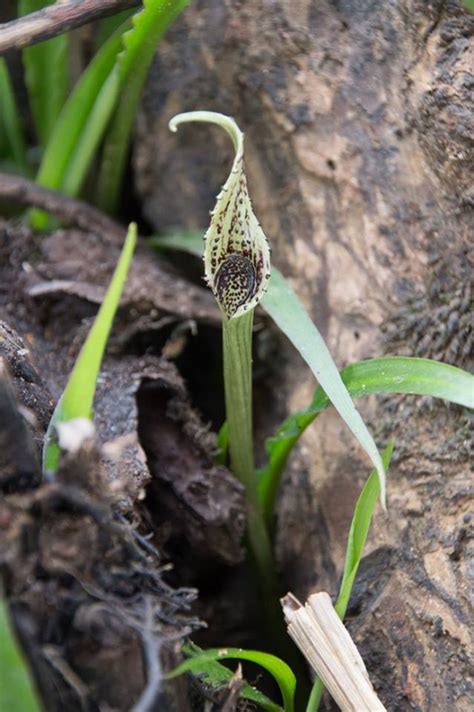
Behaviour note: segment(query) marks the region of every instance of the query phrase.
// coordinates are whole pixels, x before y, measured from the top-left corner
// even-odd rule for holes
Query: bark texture
[[[231,146],[219,130],[196,126],[183,127],[177,135],[168,134],[167,121],[177,111],[207,108],[234,115],[245,132],[249,185],[256,212],[272,244],[274,261],[291,280],[323,333],[339,365],[383,353],[429,356],[467,367],[470,349],[468,232],[472,226],[473,92],[473,18],[456,1],[297,0],[203,0],[194,3],[163,41],[151,73],[138,125],[134,158],[135,179],[147,219],[159,230],[176,224],[203,228],[230,162]],[[469,627],[469,501],[468,436],[466,415],[459,409],[410,397],[358,402],[381,443],[395,436],[397,452],[389,476],[389,514],[376,516],[367,557],[355,591],[349,617],[351,629],[379,694],[389,710],[469,710],[471,650]],[[353,505],[369,467],[343,425],[334,413],[326,413],[306,435],[287,473],[279,508],[278,554],[286,586],[301,597],[316,589],[336,592]],[[310,375],[282,341],[274,363],[276,400],[290,411],[307,403],[315,385]]]

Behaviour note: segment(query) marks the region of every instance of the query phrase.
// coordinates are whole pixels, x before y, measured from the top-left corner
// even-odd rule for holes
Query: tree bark
[[[161,44],[149,81],[138,125],[134,158],[135,179],[147,219],[159,230],[176,224],[203,228],[230,162],[231,148],[224,135],[208,127],[183,127],[177,135],[168,134],[167,121],[177,111],[207,108],[233,115],[246,134],[246,160],[255,210],[272,244],[274,262],[288,276],[312,315],[340,366],[383,353],[427,356],[467,367],[469,351],[469,268],[468,233],[472,223],[473,94],[472,83],[474,17],[454,1],[290,0],[208,0],[194,3]],[[395,436],[396,454],[388,479],[388,515],[377,512],[366,557],[349,612],[350,628],[381,699],[389,710],[466,710],[470,709],[468,573],[468,440],[465,414],[459,409],[408,397],[358,402],[381,444]],[[305,436],[288,470],[279,506],[278,555],[287,586],[301,598],[318,589],[336,593],[353,506],[370,467],[336,414],[329,412]],[[289,412],[308,403],[314,386],[313,378],[281,341],[281,360],[273,365],[275,387]]]

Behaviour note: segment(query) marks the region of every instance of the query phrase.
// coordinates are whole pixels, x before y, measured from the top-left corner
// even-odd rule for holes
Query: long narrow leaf
[[[340,586],[338,598],[335,605],[335,609],[341,619],[345,616],[353,585],[362,557],[373,514],[380,492],[380,487],[377,472],[373,470],[365,484],[357,501],[350,529],[347,546],[343,576]],[[393,450],[393,442],[390,442],[383,453],[382,457],[385,469],[388,470]]]
[[[349,366],[341,371],[341,377],[352,398],[378,393],[401,393],[431,396],[444,399],[474,409],[474,377],[469,373],[453,366],[427,359],[404,357],[385,357],[360,362]],[[292,449],[304,431],[313,420],[332,403],[320,385],[316,390],[312,402],[306,409],[293,414],[286,419],[274,436],[266,441],[268,463],[260,472],[259,488],[262,504],[268,521],[272,516],[275,501],[281,477]]]
[[[209,649],[185,661],[167,675],[168,680],[186,672],[192,672],[196,674],[206,674],[206,667],[210,663],[221,660],[231,659],[244,660],[258,664],[265,669],[273,676],[279,687],[283,699],[284,712],[294,712],[294,698],[296,686],[296,678],[290,667],[279,658],[267,653],[237,648],[224,648],[220,649]],[[276,705],[274,709],[279,709]]]
[[[56,471],[59,459],[59,449],[54,437],[54,428],[59,423],[79,418],[91,418],[93,402],[98,374],[114,317],[119,303],[134,251],[136,240],[136,226],[133,222],[129,228],[121,255],[104,299],[93,325],[81,350],[62,396],[58,402],[46,433],[43,455],[43,469],[48,472]]]
[[[19,111],[15,99],[10,77],[5,59],[0,56],[0,130],[6,145],[5,148],[6,157],[13,159],[16,169],[27,176],[29,170],[26,155],[26,149]]]
[[[112,70],[122,46],[122,36],[125,30],[130,27],[130,20],[126,20],[124,24],[111,36],[99,51],[85,70],[67,101],[58,119],[45,151],[36,181],[42,186],[55,189],[60,189],[73,154],[79,143],[81,135],[94,107],[95,102]],[[38,211],[32,211],[32,224],[37,229],[44,229],[48,222],[47,215]]]
[[[202,678],[206,685],[216,689],[228,686],[234,675],[232,671],[213,658],[204,660],[201,660],[197,665],[197,669],[188,671]],[[261,708],[267,712],[283,712],[283,708],[271,700],[258,689],[244,682],[243,686],[239,693],[240,697],[258,704]],[[203,650],[190,641],[183,645],[182,651],[187,657],[196,658],[206,653]]]
[[[262,300],[262,305],[281,330],[293,344],[308,364],[338,412],[370,458],[378,473],[380,481],[382,503],[385,507],[385,474],[381,458],[373,439],[359,413],[356,409],[329,351],[323,339],[298,298],[281,274],[276,268],[272,267],[272,275],[267,293]]]
[[[51,143],[38,177],[38,182],[42,185],[59,189],[66,194],[74,196],[79,193],[93,158],[100,145],[118,102],[121,90],[131,78],[132,69],[140,74],[141,63],[152,56],[158,40],[188,0],[145,0],[143,8],[133,16],[106,43],[84,75],[82,89],[86,97],[87,109],[74,91],[60,118],[60,130],[54,132]],[[59,166],[54,164],[62,149],[59,139],[67,128],[67,117],[72,120],[74,111],[80,109],[80,120],[74,120],[74,140],[68,139],[66,154],[62,159]],[[42,229],[45,225],[45,220],[36,218],[34,226]],[[110,166],[110,178],[117,166]],[[120,137],[125,136],[121,128]],[[87,74],[87,84],[84,78]]]
[[[342,621],[344,618],[356,576],[363,554],[374,510],[380,494],[380,487],[377,472],[373,469],[363,488],[356,504],[348,538],[344,570],[337,601],[334,608]],[[317,712],[325,688],[319,677],[314,684],[307,707],[306,712]],[[382,456],[385,469],[388,470],[393,450],[393,443],[389,443]]]
[[[54,38],[26,48],[22,52],[23,63],[25,70],[25,81],[28,92],[30,105],[39,142],[41,146],[45,146],[52,132],[58,116],[65,102],[68,90],[69,76],[68,54],[69,42],[69,33],[64,33]],[[53,0],[19,0],[19,15],[25,15],[52,4]]]
[[[120,78],[118,72],[114,69],[106,79],[98,94],[75,146],[60,187],[62,192],[70,196],[77,196],[81,189],[92,161],[102,139],[118,100],[120,89]]]
[[[190,0],[178,0],[158,3],[149,0],[144,2],[144,11],[133,18],[133,30],[125,34],[124,41],[125,51],[119,60],[119,67],[123,89],[114,117],[108,131],[104,146],[99,174],[97,192],[97,203],[100,208],[110,213],[114,212],[117,206],[133,124],[135,119],[139,99],[142,92],[146,77],[158,43],[170,25],[187,5]],[[133,72],[129,71],[133,65]]]
[[[41,712],[41,707],[25,660],[14,635],[10,622],[5,601],[0,596],[0,711],[5,712],[17,710],[23,712]]]

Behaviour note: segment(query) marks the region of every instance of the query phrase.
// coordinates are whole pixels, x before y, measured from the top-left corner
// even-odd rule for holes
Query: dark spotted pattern
[[[254,265],[251,260],[244,256],[237,254],[231,254],[221,263],[216,274],[214,283],[215,287],[215,295],[222,309],[229,318],[233,316],[239,307],[247,302],[254,295],[256,287],[256,277]]]

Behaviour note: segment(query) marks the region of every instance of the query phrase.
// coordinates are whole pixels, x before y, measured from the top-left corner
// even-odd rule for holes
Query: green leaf
[[[357,501],[355,508],[348,539],[344,569],[338,597],[334,608],[342,621],[344,618],[357,572],[362,558],[373,514],[380,492],[380,486],[377,471],[373,470],[365,484]],[[321,680],[317,679],[314,684],[307,707],[306,712],[316,712],[325,688]],[[388,470],[393,450],[393,442],[387,446],[382,456],[385,469]]]
[[[6,143],[4,148],[7,158],[12,158],[16,169],[23,174],[28,175],[29,171],[26,155],[26,149],[20,114],[19,113],[14,94],[8,69],[5,59],[0,56],[0,132]]]
[[[377,472],[373,469],[363,488],[356,504],[349,534],[343,576],[337,601],[335,605],[335,609],[341,619],[344,618],[355,578],[360,564],[373,514],[380,492],[380,487]],[[393,441],[386,448],[382,456],[385,469],[388,470],[393,450]]]
[[[182,230],[168,233],[163,235],[150,237],[146,241],[149,246],[158,249],[183,251],[196,256],[202,258],[204,247],[204,231]]]
[[[9,619],[6,602],[0,596],[0,674],[1,678],[0,689],[0,711],[5,712],[16,710],[23,712],[41,712],[41,707],[25,660],[16,639]]]
[[[472,13],[474,13],[474,0],[463,0],[463,4],[467,10],[468,10]]]
[[[404,357],[385,357],[360,362],[349,366],[341,371],[341,379],[353,398],[378,393],[401,393],[431,396],[444,399],[474,409],[474,377],[467,372],[453,366],[427,359]],[[266,448],[269,459],[267,464],[260,472],[259,489],[263,508],[268,522],[273,515],[275,501],[281,477],[292,449],[304,431],[313,420],[332,403],[320,385],[316,390],[312,402],[306,409],[293,414],[286,419],[274,436],[266,440]]]
[[[226,420],[221,427],[218,433],[217,440],[217,445],[218,451],[215,460],[217,464],[226,465],[228,460],[229,448],[229,437],[228,424]]]
[[[58,116],[67,97],[69,80],[69,68],[68,59],[69,37],[67,32],[54,38],[23,49],[22,54],[23,63],[25,70],[25,81],[28,92],[29,100],[38,139],[41,146],[45,146],[52,132]],[[34,12],[52,4],[54,0],[19,0],[19,14],[24,15]]]
[[[194,654],[196,649],[194,647],[192,657],[182,663],[167,675],[168,680],[187,672],[197,675],[209,676],[209,684],[225,684],[229,678],[220,680],[221,671],[215,667],[216,661],[229,659],[246,660],[257,664],[265,669],[273,676],[279,687],[283,699],[284,712],[294,712],[294,699],[296,684],[296,678],[290,667],[278,657],[267,653],[237,648],[210,649]],[[270,702],[270,706],[264,706],[262,699],[251,698],[247,695],[242,695],[253,700],[271,712],[278,712],[282,708]]]
[[[60,191],[69,196],[78,196],[86,178],[87,172],[98,149],[117,102],[121,86],[119,73],[114,69],[106,79],[97,96],[72,153],[60,186]]]
[[[188,4],[190,0],[182,0],[155,2],[149,0],[144,2],[144,10],[133,18],[134,29],[124,35],[125,50],[120,59],[121,84],[123,88],[113,119],[108,129],[102,155],[97,187],[97,205],[106,212],[113,213],[117,207],[130,140],[139,100],[156,47],[169,26]]]
[[[308,364],[338,412],[370,458],[379,473],[382,505],[385,506],[385,474],[381,458],[373,439],[354,405],[328,349],[318,330],[311,320],[303,305],[279,271],[273,267],[268,291],[262,300],[262,305],[281,330],[293,344]]]
[[[232,679],[234,675],[232,671],[213,658],[197,663],[197,670],[189,670],[194,674],[202,678],[206,685],[218,689],[227,686]],[[272,701],[265,695],[256,688],[246,683],[240,692],[240,697],[247,699],[255,703],[268,712],[283,712],[283,708]],[[190,641],[189,641],[182,646],[182,652],[188,657],[195,658],[206,653],[202,649]]]
[[[130,20],[127,20],[107,41],[92,60],[78,81],[62,110],[46,148],[36,180],[39,185],[57,190],[61,189],[68,166],[77,147],[100,94],[114,67],[118,54],[122,47],[122,36],[125,30],[130,27]],[[48,223],[48,218],[46,214],[39,211],[32,211],[32,226],[39,230],[45,229]]]
[[[122,252],[102,304],[86,340],[80,352],[63,393],[57,404],[46,433],[43,454],[43,469],[47,472],[56,472],[59,460],[59,449],[54,436],[54,430],[57,424],[79,418],[91,419],[96,383],[109,334],[125,283],[136,243],[136,225],[132,223],[129,228]]]
[[[118,103],[121,91],[128,81],[132,81],[131,72],[140,68],[143,61],[153,54],[157,40],[188,0],[146,0],[142,9],[132,16],[103,46],[82,76],[64,108],[47,148],[37,180],[40,185],[59,190],[67,195],[76,196],[80,191],[91,163],[98,149]],[[46,218],[35,213],[34,227],[43,230],[47,223]],[[108,163],[108,177],[113,180],[113,172],[121,167]],[[120,136],[126,135],[121,131]]]

